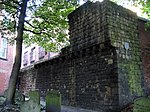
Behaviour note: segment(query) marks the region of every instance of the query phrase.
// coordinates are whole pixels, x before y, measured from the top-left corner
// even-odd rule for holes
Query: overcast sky
[[[141,17],[148,18],[146,14],[143,14],[141,9],[140,8],[142,7],[138,6],[140,7],[136,7],[130,4],[133,4],[127,0],[121,0],[116,4],[121,5],[126,8],[132,10],[132,11],[137,13],[137,15]],[[81,5],[85,3],[85,0],[80,0],[80,3]],[[93,0],[95,2],[96,1],[100,1],[101,2],[104,0]]]

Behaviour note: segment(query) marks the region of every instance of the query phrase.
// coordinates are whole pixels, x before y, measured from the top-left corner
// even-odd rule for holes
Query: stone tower
[[[137,15],[129,10],[115,4],[108,0],[104,0],[106,1],[96,3],[88,2],[83,5],[74,11],[68,16],[69,20],[70,42],[70,46],[63,48],[59,56],[44,62],[35,64],[30,70],[26,69],[21,72],[21,82],[20,86],[22,91],[26,92],[31,89],[40,89],[42,96],[49,89],[58,90],[62,95],[62,104],[77,107],[93,110],[97,110],[99,112],[117,112],[125,106],[133,101],[134,98],[144,95],[143,76],[141,64],[141,52],[138,27],[138,19]]]
[[[119,89],[116,89],[118,97],[118,103],[121,107],[129,102],[131,102],[135,97],[143,95],[143,77],[141,65],[140,42],[138,34],[138,18],[136,14],[129,10],[117,5],[112,2],[108,0],[106,0],[101,3],[99,2],[94,3],[88,2],[79,8],[69,15],[70,33],[70,38],[71,48],[72,52],[79,50],[84,49],[90,46],[98,45],[100,47],[101,51],[103,50],[114,49],[114,53],[113,51],[112,54],[115,58],[112,60],[114,61],[108,60],[108,64],[112,62],[116,63],[117,73],[117,79],[114,80],[119,84],[115,86]],[[111,89],[112,94],[114,90],[109,86]],[[112,73],[108,75],[112,76],[114,74]]]

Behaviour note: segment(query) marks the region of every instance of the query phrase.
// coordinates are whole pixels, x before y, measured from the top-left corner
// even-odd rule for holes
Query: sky
[[[140,8],[142,7],[136,7],[132,5],[131,7],[131,2],[130,4],[128,0],[123,0],[123,1],[122,3],[122,0],[119,1],[121,2],[116,3],[119,5],[121,5],[126,8],[131,10],[136,13],[137,13],[138,16],[148,18],[146,14],[143,14],[141,9]],[[80,0],[80,3],[81,5],[85,3],[84,1],[86,0]],[[104,0],[95,0],[93,1],[98,1],[102,2]],[[123,3],[124,2],[124,5]]]

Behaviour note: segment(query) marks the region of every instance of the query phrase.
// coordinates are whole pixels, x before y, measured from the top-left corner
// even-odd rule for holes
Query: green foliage
[[[77,7],[78,7],[78,1],[80,0],[31,0],[33,1],[29,1],[28,6],[27,17],[26,21],[25,28],[27,32],[24,33],[24,43],[25,43],[29,45],[33,43],[36,43],[41,46],[47,50],[52,51],[58,51],[63,47],[68,45],[69,43],[69,37],[67,33],[68,26],[68,22],[67,15],[71,12]],[[23,0],[19,0],[19,2],[14,2],[14,0],[6,0],[6,2],[7,3],[3,4],[6,14],[5,12],[5,17],[3,22],[4,28],[8,29],[12,32],[15,32],[18,22],[18,17],[22,1]],[[133,2],[134,4],[135,5],[140,6],[140,5],[144,7],[142,7],[143,13],[146,13],[150,19],[150,1],[148,0],[128,0]],[[119,0],[111,0],[115,2],[119,2],[121,1]],[[120,0],[123,2],[124,2],[124,0]]]
[[[134,2],[134,5],[139,6],[139,5],[143,6],[142,9],[142,10],[144,14],[145,12],[150,19],[150,0],[130,0]]]
[[[15,20],[17,16],[18,10],[20,7],[17,5],[19,4],[17,4],[11,0],[10,1],[6,0],[2,0],[0,3],[2,9],[5,14],[4,15],[3,23],[2,24],[4,29],[1,30],[7,30],[5,29],[12,31],[10,32],[15,32],[16,26],[16,20]]]
[[[28,33],[27,32],[24,36],[25,41],[23,41],[27,44],[31,44],[34,42],[43,47],[47,50],[56,51],[60,50],[63,47],[69,44],[69,37],[67,33],[68,27],[68,22],[67,15],[73,11],[78,6],[76,2],[70,0],[70,2],[69,2],[66,0],[45,0],[41,6],[37,9],[32,17],[32,20],[29,22],[32,23],[32,26],[29,24],[26,25],[26,29],[30,29],[30,32],[34,33],[31,35]]]
[[[69,44],[69,37],[67,33],[68,27],[68,22],[67,15],[78,7],[78,0],[31,0],[33,1],[29,1],[28,4],[26,15],[25,27],[24,31],[24,43],[28,44],[29,45],[33,43],[37,43],[39,45],[43,47],[47,50],[53,51],[57,51],[61,49],[63,47]],[[5,14],[5,16],[3,20],[3,29],[8,30],[15,33],[17,29],[19,16],[22,2],[22,0],[17,1],[13,0],[6,0],[4,1],[2,0],[2,2],[0,2],[4,7],[3,7]]]

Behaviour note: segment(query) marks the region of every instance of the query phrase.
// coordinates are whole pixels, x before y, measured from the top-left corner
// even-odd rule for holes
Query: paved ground
[[[66,106],[61,106],[61,112],[97,112],[99,111],[94,111],[85,109],[72,107]],[[46,112],[44,109],[42,112]]]
[[[94,111],[80,108],[76,107],[66,106],[62,105],[61,108],[61,112],[97,112],[99,111]],[[45,102],[44,101],[42,102],[43,101],[39,102],[44,106],[45,106]],[[44,112],[45,112],[45,110],[41,111]]]
[[[77,108],[74,107],[64,106],[61,107],[61,112],[97,112],[99,111],[94,111],[80,108],[75,107]]]
[[[77,107],[66,106],[62,105],[61,108],[61,112],[104,112],[102,111],[97,111],[89,110]],[[46,105],[44,101],[41,100],[40,103],[41,105],[45,106]],[[44,112],[45,112],[45,110],[41,111]]]

